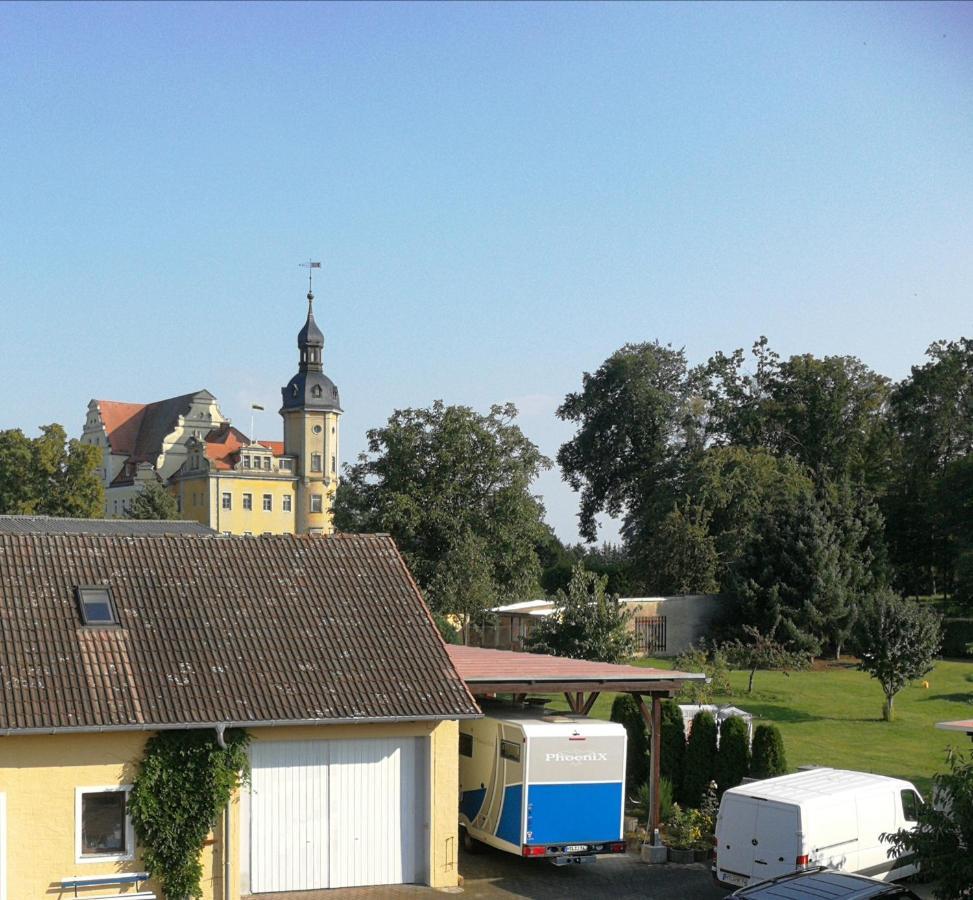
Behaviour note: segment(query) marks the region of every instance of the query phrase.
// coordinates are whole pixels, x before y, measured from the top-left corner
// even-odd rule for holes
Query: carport
[[[449,645],[447,649],[456,669],[473,696],[486,696],[504,693],[521,700],[535,694],[563,694],[571,710],[578,714],[588,714],[601,692],[628,693],[634,695],[650,735],[651,759],[649,829],[659,825],[659,804],[661,700],[673,697],[685,682],[705,680],[705,675],[701,674],[605,663],[528,653],[465,646]]]

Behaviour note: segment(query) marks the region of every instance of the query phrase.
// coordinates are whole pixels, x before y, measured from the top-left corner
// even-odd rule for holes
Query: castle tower
[[[333,531],[332,510],[338,475],[339,418],[342,412],[337,387],[323,372],[322,358],[324,338],[314,319],[313,310],[314,294],[309,289],[307,319],[297,338],[299,352],[299,371],[282,390],[282,405],[280,413],[284,421],[284,454],[294,456],[297,480],[295,514],[295,532],[327,534]]]

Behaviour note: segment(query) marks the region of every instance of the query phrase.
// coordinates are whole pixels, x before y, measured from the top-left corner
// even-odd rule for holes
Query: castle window
[[[268,494],[264,494],[262,498],[262,506],[264,511],[272,511],[272,495]]]
[[[320,495],[312,495],[311,500],[311,513],[322,513],[322,499]]]
[[[318,385],[313,385],[311,393],[314,398],[320,398],[322,394],[322,388]]]
[[[321,454],[316,453],[311,455],[311,472],[318,472],[322,471],[322,458]]]
[[[264,457],[264,462],[263,466],[264,470],[269,471],[271,468],[271,457],[269,456]]]
[[[246,468],[250,468],[251,464],[251,457],[248,455],[243,455],[243,466]]]
[[[279,463],[279,467],[281,471],[291,472],[293,469],[293,461],[290,459],[281,459]]]
[[[252,493],[244,493],[243,498],[242,505],[244,510],[252,510]]]
[[[228,492],[222,492],[222,509],[226,510],[230,510],[232,507],[231,494]]]
[[[292,512],[292,499],[291,495],[287,494],[282,496],[282,508],[284,512]]]
[[[331,461],[331,471],[332,473],[336,473],[336,457],[332,454]]]

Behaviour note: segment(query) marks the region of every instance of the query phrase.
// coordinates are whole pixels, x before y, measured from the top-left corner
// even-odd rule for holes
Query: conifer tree
[[[750,763],[749,731],[745,720],[737,715],[724,720],[720,729],[720,737],[716,765],[716,779],[720,795],[731,787],[738,786],[749,773]]]
[[[774,724],[759,724],[754,730],[752,751],[751,776],[758,778],[766,778],[781,775],[787,773],[787,765],[783,742],[779,729]]]
[[[715,775],[717,747],[717,727],[713,715],[706,711],[700,711],[694,716],[686,748],[682,795],[685,805],[698,809],[708,787]]]

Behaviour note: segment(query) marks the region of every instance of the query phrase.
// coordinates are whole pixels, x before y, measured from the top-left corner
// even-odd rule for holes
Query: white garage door
[[[417,882],[423,876],[426,845],[424,743],[415,738],[328,741],[256,742],[251,747],[252,777],[250,807],[250,880],[253,893]]]

